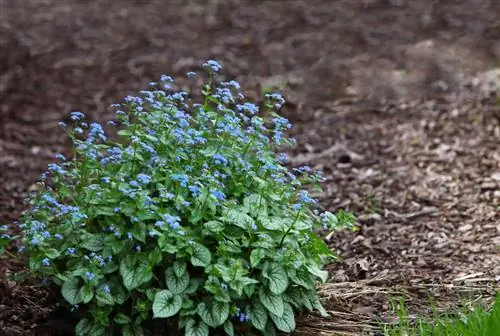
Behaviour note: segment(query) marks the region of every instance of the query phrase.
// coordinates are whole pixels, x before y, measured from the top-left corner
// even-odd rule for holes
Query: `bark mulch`
[[[359,334],[376,330],[377,320],[391,322],[389,299],[404,294],[410,313],[426,313],[430,295],[441,309],[456,307],[464,297],[471,301],[483,296],[487,301],[498,287],[500,274],[500,113],[494,91],[500,89],[500,71],[494,69],[500,59],[500,5],[494,1],[437,1],[355,0],[324,1],[308,0],[284,1],[169,1],[138,5],[107,1],[82,2],[49,0],[16,2],[0,0],[0,223],[16,228],[14,222],[24,208],[23,201],[56,152],[68,152],[65,136],[56,123],[76,109],[101,122],[111,118],[107,106],[165,73],[175,75],[180,86],[186,85],[182,77],[210,57],[222,61],[226,77],[240,81],[255,100],[268,88],[282,89],[288,101],[283,113],[293,121],[299,146],[290,153],[290,165],[307,164],[325,171],[324,192],[317,195],[328,210],[346,209],[357,214],[359,230],[324,235],[343,260],[329,266],[330,281],[319,289],[332,318],[322,319],[315,315],[302,315],[298,323],[298,335]],[[71,335],[75,319],[57,305],[57,294],[36,283],[16,283],[6,278],[24,265],[13,259],[0,259],[0,335]]]

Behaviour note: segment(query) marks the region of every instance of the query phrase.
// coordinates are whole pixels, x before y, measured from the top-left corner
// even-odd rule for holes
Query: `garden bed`
[[[69,152],[63,131],[56,124],[73,110],[85,111],[91,118],[102,121],[112,118],[107,106],[165,73],[178,75],[180,87],[187,84],[180,78],[210,56],[223,62],[226,76],[237,79],[258,100],[262,91],[272,87],[283,88],[288,102],[283,112],[292,120],[299,147],[289,154],[292,165],[307,164],[325,171],[324,193],[317,196],[328,210],[346,209],[358,215],[360,230],[355,233],[342,232],[326,237],[345,262],[329,266],[331,280],[319,290],[334,318],[327,320],[314,316],[303,316],[297,330],[303,334],[345,332],[356,333],[369,328],[389,311],[388,297],[402,293],[409,298],[408,311],[423,311],[430,291],[442,306],[459,304],[458,295],[489,296],[498,288],[500,261],[497,247],[500,243],[500,158],[499,149],[500,129],[498,108],[481,81],[500,58],[500,39],[494,6],[488,2],[437,4],[432,0],[401,4],[397,1],[305,1],[288,2],[220,1],[121,6],[103,1],[87,5],[51,1],[0,5],[0,42],[9,47],[0,50],[0,224],[14,222],[23,210],[23,201],[56,152]],[[74,322],[57,307],[55,296],[38,284],[19,285],[0,279],[0,335],[68,335]],[[1,274],[9,275],[23,266],[11,260],[0,260]]]

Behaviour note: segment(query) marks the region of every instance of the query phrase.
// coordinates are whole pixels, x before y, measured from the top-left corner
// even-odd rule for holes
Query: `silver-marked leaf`
[[[275,294],[282,294],[287,288],[289,283],[288,276],[285,269],[280,265],[276,263],[266,263],[262,275],[269,280],[269,289]]]
[[[168,290],[163,290],[156,293],[153,303],[153,318],[165,318],[173,316],[178,313],[181,308],[182,304],[182,298],[178,295],[174,294]]]
[[[217,327],[225,323],[229,316],[229,304],[226,302],[222,302],[214,300],[213,302],[212,300],[211,314],[212,312],[213,319]]]
[[[166,282],[168,289],[174,294],[180,294],[184,292],[188,286],[189,285],[190,277],[188,272],[184,272],[180,277],[177,276],[173,267],[169,267],[165,272]]]
[[[145,283],[149,281],[152,277],[152,270],[146,258],[141,258],[141,256],[137,254],[133,254],[135,255],[130,255],[121,261],[119,270],[122,277],[124,286],[129,290],[136,288]]]
[[[104,327],[97,323],[92,323],[90,320],[86,319],[81,319],[75,328],[75,335],[78,336],[104,336],[106,335],[106,331]]]
[[[236,209],[232,209],[227,212],[227,213],[225,217],[225,220],[229,223],[244,229],[246,230],[251,228],[254,223],[254,220],[248,215],[242,211]]]
[[[224,324],[223,329],[227,336],[234,336],[234,328],[232,322],[229,320],[227,320]]]
[[[203,302],[198,305],[197,311],[198,313],[204,323],[211,327],[216,327],[216,320],[215,322],[211,311],[207,305]]]
[[[185,329],[185,336],[208,336],[209,334],[209,328],[207,324],[206,324],[202,321],[198,321],[198,322],[192,319],[190,319],[187,323]]]
[[[211,260],[211,254],[209,250],[204,246],[200,244],[195,243],[193,246],[193,253],[191,257],[191,262],[193,266],[206,267],[210,264]]]
[[[77,278],[73,278],[63,283],[61,291],[62,295],[66,301],[73,305],[74,305],[78,304],[82,302],[82,299],[80,295],[80,289],[79,282]]]
[[[256,329],[261,330],[265,330],[268,319],[268,315],[266,309],[261,303],[257,302],[256,302],[250,307],[249,312],[249,317],[252,324]]]
[[[250,259],[251,267],[256,267],[265,256],[266,254],[265,250],[257,248],[257,249],[252,250],[251,254],[250,255]]]
[[[85,304],[90,302],[94,296],[93,286],[89,283],[86,283],[85,285],[80,288],[80,296],[82,300],[83,301],[81,302]]]
[[[278,316],[282,316],[284,307],[283,309],[284,304],[283,297],[280,295],[276,295],[267,291],[264,290],[264,289],[260,289],[262,290],[259,290],[259,297],[260,301],[265,308],[270,312]]]
[[[311,274],[315,275],[316,277],[320,278],[323,283],[327,281],[328,277],[328,272],[326,271],[321,270],[316,264],[310,264],[312,265],[308,265],[307,268]]]
[[[173,267],[176,276],[180,278],[186,271],[186,269],[187,265],[185,261],[182,261],[178,260],[174,262]]]
[[[270,316],[277,328],[282,331],[288,333],[294,331],[296,326],[294,314],[293,310],[290,304],[286,303],[285,302],[284,307],[283,314],[280,316],[270,313]]]

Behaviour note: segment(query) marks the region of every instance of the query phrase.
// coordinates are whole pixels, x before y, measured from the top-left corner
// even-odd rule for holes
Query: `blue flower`
[[[71,112],[70,116],[71,120],[77,121],[82,120],[85,116],[82,112],[74,111],[76,112]]]
[[[91,272],[88,272],[88,270],[85,274],[86,277],[88,281],[92,281],[95,277],[95,274]]]
[[[91,143],[98,139],[103,140],[101,141],[106,141],[107,138],[102,127],[99,123],[93,122],[92,124],[91,122],[89,134],[87,140],[88,143]]]
[[[178,216],[174,216],[167,214],[166,214],[162,217],[164,218],[166,223],[168,223],[171,228],[175,230],[176,229],[180,226],[179,221],[180,223],[180,219]]]
[[[196,73],[194,72],[189,72],[187,73],[186,74],[187,78],[191,79],[196,77]]]
[[[210,191],[212,195],[218,199],[219,200],[224,200],[226,197],[224,193],[222,191],[211,189]]]
[[[151,177],[145,174],[142,174],[142,173],[138,175],[137,178],[138,179],[140,183],[144,184],[148,184],[151,180]],[[132,183],[131,184],[132,186]]]
[[[50,262],[48,258],[44,258],[42,261],[42,264],[45,266],[49,266],[50,264]]]
[[[110,177],[104,177],[100,179],[102,180],[101,181],[107,184],[110,183]]]
[[[75,248],[71,247],[70,246],[67,250],[70,255],[71,255],[75,254],[76,250]]]
[[[191,193],[192,193],[194,197],[198,196],[200,193],[200,188],[197,186],[189,186],[189,189]]]
[[[139,183],[137,181],[133,180],[128,183],[133,187],[139,187]]]
[[[208,71],[210,73],[215,73],[219,72],[222,68],[222,67],[217,61],[213,60],[209,60],[203,64],[202,67]]]
[[[171,83],[175,81],[174,80],[171,76],[167,75],[162,75],[160,78],[161,81],[163,82],[167,82]]]
[[[242,113],[246,112],[252,115],[257,114],[259,111],[259,107],[252,103],[247,102],[242,105],[237,105],[236,107],[238,111]]]
[[[227,165],[228,161],[224,156],[219,154],[216,154],[212,157],[214,161],[217,164]]]
[[[102,291],[107,294],[110,293],[110,287],[108,285],[104,285],[102,288]]]

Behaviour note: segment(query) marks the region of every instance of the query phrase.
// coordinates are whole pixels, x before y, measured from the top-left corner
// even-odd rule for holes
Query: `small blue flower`
[[[71,112],[70,116],[71,120],[76,121],[82,120],[85,116],[82,112],[74,111],[76,112]]]
[[[213,159],[216,164],[221,164],[225,166],[226,164],[227,166],[228,161],[224,156],[219,154],[215,154],[214,156],[213,154]]]
[[[133,180],[129,183],[132,187],[139,187],[139,183],[137,181]]]
[[[170,83],[174,82],[174,80],[171,76],[167,75],[162,75],[160,78],[160,79],[162,82],[166,82]]]
[[[141,184],[147,184],[151,181],[151,177],[145,174],[142,174],[142,173],[138,175],[137,178]],[[132,183],[131,184],[132,186]]]
[[[189,189],[191,193],[192,193],[194,197],[197,197],[200,193],[200,188],[197,186],[189,186]]]
[[[219,72],[222,68],[222,67],[217,61],[213,60],[209,60],[203,64],[202,67],[208,71],[210,73],[215,73]]]
[[[49,266],[50,264],[50,260],[48,258],[44,258],[42,261],[42,264],[45,266]]]
[[[192,79],[196,77],[196,73],[194,72],[189,72],[187,73],[186,74],[187,78]]]
[[[108,285],[104,285],[102,288],[102,291],[107,294],[110,293],[110,287]]]
[[[100,179],[102,180],[101,181],[107,184],[110,183],[110,177],[104,177]]]
[[[76,250],[75,248],[71,247],[67,249],[68,253],[71,255],[75,254]]]
[[[225,194],[221,191],[213,189],[210,190],[210,191],[212,195],[218,199],[219,200],[224,200],[226,198]]]
[[[127,236],[130,241],[131,239],[132,241],[133,237],[131,232],[127,232]]]
[[[61,127],[66,127],[67,125],[67,124],[61,121],[62,122],[58,122],[58,125]]]
[[[86,272],[85,275],[88,281],[92,281],[95,277],[95,274],[91,272]]]

